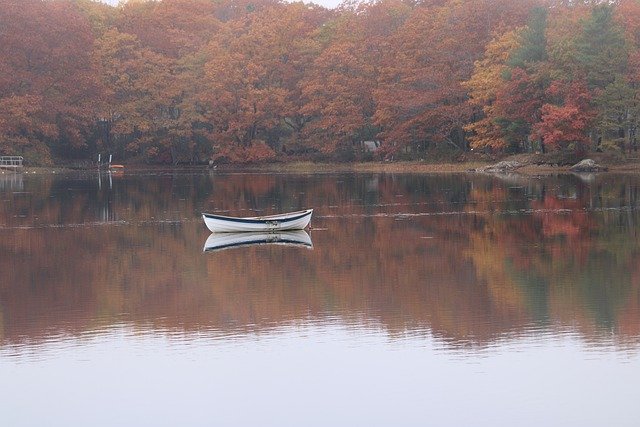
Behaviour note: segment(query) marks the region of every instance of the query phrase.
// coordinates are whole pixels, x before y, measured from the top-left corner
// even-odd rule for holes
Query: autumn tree
[[[529,138],[532,125],[538,120],[546,78],[545,70],[542,65],[547,56],[546,45],[547,9],[537,7],[532,9],[526,26],[506,32],[489,43],[482,59],[474,63],[474,71],[471,77],[463,86],[469,90],[470,100],[469,104],[475,108],[481,107],[482,111],[478,113],[480,119],[467,125],[463,128],[470,133],[469,139],[473,148],[488,148],[492,150],[511,152],[519,152],[533,147]]]
[[[593,117],[593,113],[590,105],[591,95],[585,82],[578,81],[570,83],[555,80],[546,91],[549,101],[540,107],[540,120],[533,127],[533,136],[538,138],[544,142],[546,146],[558,150],[570,150],[580,153],[587,152],[590,142],[588,132]]]
[[[512,152],[534,149],[573,150],[583,152],[589,148],[589,135],[596,115],[593,109],[595,77],[582,64],[590,51],[595,59],[595,49],[585,44],[594,24],[589,19],[579,20],[580,13],[574,15],[574,21],[566,17],[574,11],[573,6],[556,11],[549,24],[547,9],[534,7],[526,27],[518,32],[517,42],[503,63],[490,63],[489,50],[485,55],[485,59],[477,64],[474,76],[467,84],[475,103],[483,104],[484,119],[466,128],[476,133],[471,140],[480,146],[488,144],[486,136],[500,138],[493,146]],[[501,77],[493,80],[494,95],[491,99],[482,100],[482,78],[492,68],[501,70]],[[592,17],[600,13],[596,7],[591,13]],[[598,17],[594,22],[600,22],[604,18]],[[577,12],[585,10],[577,5]]]
[[[475,60],[479,60],[497,28],[504,27],[507,22],[513,27],[522,25],[531,6],[531,2],[483,1],[451,1],[421,3],[391,39],[389,48],[384,60],[376,98],[378,102],[378,109],[375,116],[377,123],[381,128],[387,151],[396,152],[402,149],[422,149],[431,144],[447,144],[459,149],[466,149],[466,141],[463,129],[472,116],[473,110],[468,101],[467,90],[462,83],[471,77]]]
[[[318,35],[323,45],[322,50],[316,58],[301,83],[303,102],[302,112],[310,118],[311,122],[305,135],[309,145],[324,152],[342,151],[342,159],[348,159],[355,145],[365,140],[376,139],[378,128],[374,121],[377,105],[375,94],[379,77],[382,58],[388,46],[388,40],[411,13],[411,7],[404,2],[393,0],[386,0],[370,4],[344,4],[333,21],[329,22]]]
[[[542,150],[637,148],[637,130],[640,119],[640,4],[637,0],[599,1],[487,0],[382,0],[370,2],[348,1],[335,10],[277,0],[197,0],[123,1],[116,7],[89,0],[0,0],[0,147],[3,154],[23,154],[32,162],[92,157],[99,152],[110,152],[122,159],[167,163],[202,162],[215,158],[232,162],[272,159],[285,155],[324,153],[345,160],[355,159],[365,140],[382,140],[382,155],[422,156],[430,149],[466,150],[469,146],[497,153]]]
[[[204,64],[205,90],[201,100],[209,107],[209,119],[212,126],[212,137],[217,148],[216,157],[228,161],[252,161],[272,158],[279,149],[284,126],[297,131],[305,124],[305,119],[299,115],[300,105],[300,94],[298,84],[312,57],[314,44],[308,41],[317,28],[325,11],[298,3],[290,5],[276,5],[236,21],[227,22],[202,52],[207,59]]]
[[[541,108],[545,100],[545,92],[549,82],[548,68],[546,63],[547,57],[547,41],[546,34],[548,23],[547,19],[548,13],[546,9],[541,7],[532,8],[526,27],[522,29],[520,35],[519,46],[510,53],[506,63],[509,67],[509,71],[505,72],[504,76],[507,81],[498,96],[497,108],[501,115],[498,119],[508,142],[508,151],[517,152],[530,150],[534,147],[531,138],[532,128],[541,119]],[[545,151],[544,139],[539,142],[539,149]]]
[[[108,87],[107,100],[102,106],[99,122],[106,130],[102,146],[105,150],[113,153],[120,157],[129,156],[138,156],[147,161],[155,159],[160,153],[158,142],[177,115],[174,102],[180,91],[171,76],[175,65],[170,59],[142,47],[136,36],[112,29],[106,32],[97,43],[96,56],[101,68],[104,85]]]
[[[142,46],[155,52],[174,59],[182,58],[197,51],[209,42],[219,29],[220,21],[215,15],[219,5],[215,2],[208,0],[167,0],[163,1],[128,2],[120,11],[117,26],[120,31],[135,35]]]
[[[52,155],[72,156],[84,150],[94,114],[92,109],[93,101],[100,93],[91,59],[91,49],[93,41],[90,25],[74,3],[61,1],[45,2],[34,0],[0,0],[0,99],[0,139],[4,153],[24,155],[29,162],[48,162]]]
[[[518,30],[512,30],[499,36],[488,44],[483,58],[474,63],[474,71],[470,79],[462,84],[469,92],[470,99],[469,104],[478,111],[474,113],[481,118],[464,126],[464,130],[469,134],[468,138],[473,149],[488,149],[498,151],[505,150],[509,142],[499,120],[500,115],[497,109],[496,102],[498,95],[505,93],[506,80],[505,76],[509,69],[507,61],[512,53],[521,43]]]

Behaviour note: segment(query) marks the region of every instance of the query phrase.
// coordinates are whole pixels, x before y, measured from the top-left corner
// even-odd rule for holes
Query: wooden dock
[[[23,167],[23,156],[0,156],[0,168],[9,169],[15,169],[13,170],[19,169]]]

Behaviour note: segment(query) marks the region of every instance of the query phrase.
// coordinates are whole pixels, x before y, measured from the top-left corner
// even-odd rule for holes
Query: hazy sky
[[[316,4],[322,5],[329,8],[332,8],[338,5],[342,0],[313,0],[312,2]],[[100,0],[102,1],[109,4],[113,5],[117,5],[119,1],[120,0]],[[309,1],[304,0],[305,4],[311,2]]]

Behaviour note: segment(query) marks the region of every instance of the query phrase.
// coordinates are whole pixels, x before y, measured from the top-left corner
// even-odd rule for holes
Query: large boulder
[[[571,167],[569,171],[576,172],[600,172],[609,170],[607,168],[598,164],[592,159],[584,159]]]

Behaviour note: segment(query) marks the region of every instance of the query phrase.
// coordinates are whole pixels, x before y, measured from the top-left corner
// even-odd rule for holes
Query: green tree
[[[616,76],[616,79],[599,92],[594,102],[597,107],[598,113],[595,124],[605,144],[609,146],[635,148],[634,130],[637,126],[638,117],[640,112],[636,99],[637,93],[629,82],[620,76]]]
[[[511,52],[507,62],[510,67],[519,67],[525,69],[528,65],[538,63],[547,60],[547,42],[546,35],[548,10],[542,7],[535,7],[531,12],[527,25],[520,33],[519,47]]]
[[[584,22],[582,33],[578,38],[576,58],[590,88],[594,93],[594,103],[598,113],[596,124],[597,129],[594,137],[608,145],[618,145],[623,147],[625,139],[629,133],[631,111],[634,95],[625,81],[629,58],[629,47],[625,38],[623,29],[614,19],[614,6],[609,4],[593,6],[590,17]]]
[[[593,7],[590,17],[584,22],[582,33],[578,38],[576,59],[583,70],[588,83],[592,89],[603,89],[609,84],[613,83],[617,76],[625,73],[628,60],[628,49],[623,30],[613,19],[613,6],[609,4],[601,4]]]
[[[504,81],[497,92],[493,110],[494,116],[493,122],[501,128],[503,139],[506,143],[505,148],[506,152],[519,152],[533,149],[531,138],[532,128],[541,118],[541,108],[545,100],[545,92],[549,82],[547,60],[547,41],[546,36],[547,24],[547,10],[540,7],[534,7],[529,15],[527,25],[517,33],[517,44],[510,52],[506,61],[507,68],[503,70],[502,77]],[[540,147],[544,152],[544,145],[541,139]]]

